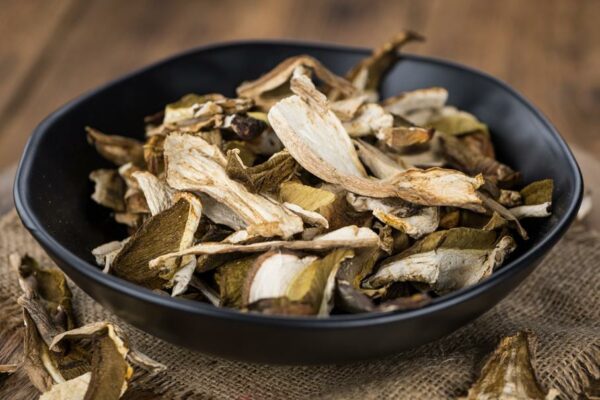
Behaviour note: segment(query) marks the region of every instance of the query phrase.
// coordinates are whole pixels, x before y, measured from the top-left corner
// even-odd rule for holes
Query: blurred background
[[[376,46],[401,29],[410,28],[427,36],[426,43],[409,45],[406,51],[449,59],[483,70],[507,82],[526,96],[546,114],[576,151],[590,187],[600,179],[593,174],[600,150],[600,0],[398,0],[394,1],[372,0],[265,0],[255,1],[233,0],[204,1],[78,0],[0,0],[0,171],[0,187],[9,187],[16,162],[31,131],[45,116],[67,101],[124,73],[193,47],[221,41],[255,38],[277,38],[329,42],[365,47]]]

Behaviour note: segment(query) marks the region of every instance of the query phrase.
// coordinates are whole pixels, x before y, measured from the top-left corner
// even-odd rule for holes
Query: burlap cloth
[[[74,305],[80,322],[84,323],[106,319],[114,321],[125,329],[131,341],[143,352],[168,366],[168,371],[150,381],[135,383],[126,395],[130,398],[201,399],[297,399],[316,398],[339,399],[370,399],[391,398],[414,399],[445,399],[464,394],[477,375],[481,363],[502,337],[523,329],[532,330],[538,336],[534,346],[534,367],[545,388],[554,387],[562,392],[562,398],[577,398],[589,383],[589,377],[600,377],[600,239],[579,227],[574,227],[554,249],[551,254],[522,285],[497,306],[476,321],[443,339],[403,353],[377,360],[346,365],[310,366],[273,366],[233,362],[194,353],[171,345],[129,326],[112,315],[73,285]],[[20,350],[17,332],[20,325],[19,308],[10,302],[20,293],[15,274],[8,265],[7,258],[11,252],[26,252],[45,262],[51,262],[22,226],[14,211],[0,219],[0,294],[6,299],[0,318],[0,342],[4,346],[3,357],[12,352],[14,359]],[[0,398],[31,398],[35,392],[31,390],[25,377],[16,374],[0,388]]]

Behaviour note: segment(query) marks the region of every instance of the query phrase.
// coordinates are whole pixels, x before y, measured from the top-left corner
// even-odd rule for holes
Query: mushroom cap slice
[[[420,282],[428,285],[436,292],[442,294],[469,286],[479,282],[490,275],[516,247],[514,240],[509,236],[505,236],[497,240],[495,232],[466,228],[456,228],[445,231],[436,231],[415,244],[410,248],[396,256],[391,257],[383,261],[378,271],[366,281],[366,286],[376,288],[384,286],[392,282]]]
[[[204,193],[233,211],[246,225],[249,232],[258,234],[265,237],[280,236],[286,238],[303,230],[303,224],[300,218],[275,201],[261,195],[248,191],[245,186],[229,177],[225,169],[227,161],[218,148],[216,148],[200,138],[188,135],[170,134],[165,141],[165,153],[167,169],[167,182],[174,189],[200,192]]]
[[[514,399],[549,400],[554,399],[558,394],[558,390],[552,389],[546,394],[538,382],[531,361],[531,353],[529,348],[530,332],[519,332],[513,335],[503,338],[494,352],[490,355],[482,369],[478,379],[469,390],[468,395],[460,399],[465,400],[490,399]]]
[[[200,201],[196,196],[186,193],[171,207],[148,219],[123,247],[115,257],[112,263],[111,272],[115,275],[153,289],[162,288],[168,281],[179,265],[177,260],[171,260],[156,269],[149,268],[147,264],[150,260],[167,253],[185,250],[193,243],[194,234],[198,226],[201,217],[202,207]]]
[[[263,299],[283,297],[287,295],[290,286],[294,280],[299,274],[316,260],[317,256],[307,256],[303,257],[290,252],[272,251],[264,254],[257,259],[245,282],[244,291],[244,304],[248,304],[256,302]]]

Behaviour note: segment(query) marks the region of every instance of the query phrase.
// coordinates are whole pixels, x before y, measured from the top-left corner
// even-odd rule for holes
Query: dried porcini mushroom
[[[550,216],[553,189],[551,180],[537,181],[520,190],[519,173],[496,159],[490,128],[474,115],[448,104],[448,89],[440,87],[427,87],[404,92],[379,101],[378,86],[400,58],[398,51],[405,43],[423,39],[414,32],[402,32],[355,65],[344,77],[336,75],[314,58],[303,54],[288,58],[259,78],[238,84],[236,98],[217,93],[189,94],[144,119],[146,140],[106,135],[88,127],[89,142],[118,168],[93,171],[90,175],[95,184],[93,200],[110,209],[116,222],[128,226],[128,236],[98,246],[91,251],[103,271],[149,288],[158,293],[262,314],[327,316],[331,313],[394,312],[425,306],[433,298],[482,281],[501,265],[516,246],[513,235],[528,236],[519,219]],[[31,343],[42,342],[63,328],[35,315],[41,328],[30,335]],[[91,377],[76,373],[69,385],[87,387]]]
[[[226,171],[230,178],[243,182],[245,186],[254,193],[270,193],[274,192],[278,189],[280,184],[291,179],[296,175],[297,167],[296,161],[292,158],[288,152],[284,150],[275,154],[263,163],[250,167],[245,166],[239,155],[239,151],[235,150],[230,150],[227,155],[227,164]]]
[[[249,98],[254,100],[255,104],[267,110],[275,103],[281,99],[287,97],[290,93],[290,79],[297,68],[307,69],[314,73],[324,84],[339,91],[345,95],[351,95],[356,91],[350,82],[334,74],[325,67],[317,60],[312,57],[305,55],[300,56],[292,57],[285,60],[270,71],[256,80],[242,83],[237,89],[237,94],[243,98]]]
[[[303,257],[291,252],[279,251],[273,251],[264,254],[256,259],[252,268],[249,272],[244,285],[244,289],[243,300],[244,304],[251,304],[264,299],[286,297],[291,286],[299,274],[311,265],[318,258],[315,256],[305,256]]]
[[[412,169],[398,174],[384,180],[379,180],[367,177],[366,171],[362,165],[347,133],[336,116],[327,106],[327,100],[303,74],[292,77],[292,88],[297,94],[280,101],[269,112],[269,120],[273,128],[290,153],[303,168],[327,182],[340,185],[351,192],[372,197],[397,197],[423,205],[452,205],[481,210],[481,201],[475,193],[477,188],[483,184],[483,180],[480,176],[473,178],[454,170],[436,169],[422,170]]]
[[[467,395],[461,399],[466,400],[489,399],[509,399],[551,400],[557,397],[559,393],[555,388],[546,393],[536,379],[535,372],[531,362],[531,352],[529,348],[530,332],[519,332],[513,335],[503,338],[494,352],[490,356],[481,370],[480,376],[470,389]]]
[[[90,180],[94,182],[94,191],[91,197],[95,202],[116,211],[125,211],[125,201],[124,197],[125,193],[125,184],[117,170],[105,169],[99,169],[91,172],[89,176]]]
[[[22,365],[31,382],[42,394],[40,399],[119,399],[127,389],[127,385],[138,366],[148,377],[163,370],[164,366],[130,348],[123,334],[117,326],[106,322],[97,322],[77,328],[72,314],[71,295],[65,276],[57,268],[40,264],[31,257],[12,254],[10,258],[11,265],[18,270],[20,285],[24,293],[19,302],[23,307],[23,316],[25,325],[24,340],[24,357]]]
[[[38,334],[48,346],[54,336],[66,330],[72,329],[75,325],[71,301],[72,296],[63,273],[57,267],[48,267],[40,264],[34,259],[27,255],[20,257],[14,253],[10,257],[11,266],[17,270],[19,275],[19,283],[24,293],[17,301],[23,307],[37,328]]]
[[[509,210],[517,219],[532,217],[546,217],[550,215],[550,209],[552,204],[553,182],[550,178],[545,180],[537,181],[530,184],[521,190],[520,193],[523,203],[523,205],[510,208]]]
[[[117,254],[114,258],[111,265],[111,273],[117,276],[153,289],[162,288],[171,275],[179,266],[179,260],[172,260],[159,268],[153,269],[148,266],[149,261],[163,254],[186,249],[192,245],[194,235],[201,217],[202,207],[199,199],[189,193],[179,199],[173,206],[155,215],[146,221]]]
[[[417,282],[425,284],[435,292],[441,294],[460,289],[477,283],[491,274],[516,247],[514,240],[509,235],[498,238],[495,232],[466,228],[455,228],[449,230],[435,232],[417,242],[408,249],[397,255],[384,260],[376,273],[364,282],[367,287],[375,288],[384,286],[393,282]]]
[[[170,134],[165,141],[165,155],[167,162],[167,183],[172,187],[178,190],[195,191],[201,192],[222,203],[232,211],[247,225],[246,229],[265,237],[280,236],[286,238],[303,230],[303,224],[301,219],[281,205],[262,195],[253,193],[246,189],[244,185],[228,176],[226,170],[227,160],[218,148],[209,144],[201,138],[188,135]]]
[[[378,89],[380,82],[387,71],[395,64],[398,59],[397,51],[404,45],[412,41],[421,41],[425,39],[416,32],[409,31],[405,31],[398,34],[382,45],[374,50],[371,56],[364,59],[351,69],[346,76],[357,88],[364,92],[374,92]]]
[[[440,137],[443,150],[448,160],[457,166],[462,171],[470,175],[481,174],[486,178],[499,185],[510,186],[514,184],[519,178],[519,174],[506,165],[499,162],[493,158],[486,156],[464,145],[460,138],[447,134],[442,134]]]
[[[48,400],[63,399],[65,394],[72,396],[67,398],[96,398],[119,399],[128,388],[128,383],[134,375],[134,366],[138,366],[152,373],[156,373],[166,368],[161,364],[157,363],[142,354],[130,349],[120,329],[115,325],[105,322],[97,322],[62,333],[54,338],[49,347],[50,351],[54,350],[65,342],[76,345],[83,341],[89,343],[91,357],[89,371],[75,378],[57,382],[39,398]]]
[[[86,127],[88,142],[94,146],[100,155],[118,166],[131,162],[138,165],[144,165],[144,155],[143,144],[139,141],[131,138],[115,135],[108,135],[90,127]]]
[[[229,121],[226,121],[224,127],[230,127],[231,129],[240,139],[247,140],[253,139],[260,135],[268,126],[267,122],[261,119],[255,118],[249,115],[239,114],[234,114]]]

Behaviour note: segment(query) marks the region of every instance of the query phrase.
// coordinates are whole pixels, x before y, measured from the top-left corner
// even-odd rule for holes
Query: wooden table
[[[290,38],[304,40],[333,42],[373,47],[404,27],[426,34],[427,42],[410,46],[408,51],[451,59],[481,69],[501,78],[522,92],[546,113],[573,147],[585,149],[587,153],[580,156],[589,186],[600,187],[600,179],[594,172],[600,151],[600,26],[600,0],[454,0],[394,1],[372,0],[359,1],[331,0],[192,1],[176,0],[167,2],[153,1],[0,0],[0,208],[10,200],[8,193],[13,170],[9,169],[17,160],[30,132],[43,117],[70,99],[126,72],[192,47],[219,41],[253,38]],[[596,226],[600,226],[600,213],[594,216]]]

